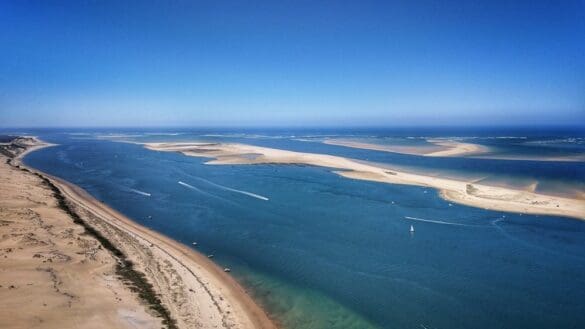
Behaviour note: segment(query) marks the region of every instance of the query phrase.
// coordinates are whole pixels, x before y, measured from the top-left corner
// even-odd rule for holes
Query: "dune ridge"
[[[79,187],[21,164],[21,157],[30,152],[49,145],[37,141],[24,148],[17,147],[8,153],[1,155],[0,179],[3,183],[0,196],[0,210],[11,218],[33,206],[42,221],[52,220],[51,225],[68,227],[65,236],[52,234],[43,245],[56,245],[63,246],[56,255],[52,246],[46,253],[33,249],[32,263],[26,256],[17,264],[1,259],[0,286],[10,280],[12,288],[0,289],[0,328],[28,328],[43,323],[43,328],[57,328],[78,327],[81,322],[84,328],[242,328],[275,328],[274,324],[234,279],[206,257],[188,247],[140,225],[95,199]],[[126,258],[133,268],[129,279],[150,287],[143,291],[132,286],[117,269]],[[50,272],[42,271],[36,276],[24,276],[25,281],[19,280],[22,272],[35,274],[39,267],[36,263],[47,262],[52,258]],[[23,216],[24,223],[18,228],[11,228],[12,222],[0,226],[0,231],[35,229]],[[74,249],[81,236],[85,240],[83,257]],[[64,212],[54,208],[58,201],[61,197],[68,210]],[[83,234],[83,228],[98,233],[99,240]],[[50,216],[38,211],[39,205],[48,205]],[[22,302],[31,305],[27,312],[17,312]],[[22,243],[17,242],[10,250],[28,250]],[[53,284],[41,277],[45,273],[55,279]],[[68,261],[55,266],[56,259]],[[159,317],[167,311],[167,318]],[[0,246],[6,242],[0,239]]]

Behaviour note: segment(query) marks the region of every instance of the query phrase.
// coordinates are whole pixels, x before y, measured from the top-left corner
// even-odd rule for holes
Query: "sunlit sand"
[[[428,176],[391,170],[376,165],[338,156],[322,154],[296,152],[243,144],[227,143],[146,143],[146,147],[152,150],[163,151],[180,152],[188,156],[214,158],[206,163],[219,165],[226,164],[301,164],[333,168],[335,173],[348,178],[388,183],[431,187],[439,190],[442,197],[453,202],[480,208],[520,213],[554,215],[585,219],[585,201],[577,199],[548,195],[522,190],[492,186],[459,180]]]

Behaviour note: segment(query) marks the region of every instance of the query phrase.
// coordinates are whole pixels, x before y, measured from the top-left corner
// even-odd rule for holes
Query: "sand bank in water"
[[[522,213],[564,216],[581,219],[585,219],[585,201],[576,199],[545,195],[532,192],[492,186],[451,179],[435,177],[389,170],[376,165],[338,156],[322,154],[305,153],[233,143],[148,143],[144,145],[151,150],[179,152],[191,156],[214,158],[207,164],[301,164],[333,168],[335,173],[348,178],[395,184],[412,185],[430,187],[440,190],[442,197],[451,201],[470,206],[494,210]]]
[[[161,320],[155,312],[120,280],[115,270],[117,259],[113,254],[100,246],[100,242],[87,234],[81,226],[73,223],[72,217],[58,207],[55,197],[42,178],[13,166],[25,167],[16,160],[10,166],[2,154],[0,168],[0,211],[2,215],[0,249],[0,327],[5,328],[69,328],[82,326],[86,328],[162,328]],[[177,242],[139,225],[95,199],[78,187],[41,172],[57,188],[75,213],[123,253],[146,278],[179,328],[274,328],[273,324],[237,282],[206,257]]]
[[[357,141],[346,139],[336,139],[327,139],[322,142],[326,144],[379,151],[405,154],[426,156],[435,157],[446,157],[476,155],[482,154],[488,152],[489,148],[477,144],[458,142],[458,141],[443,139],[432,139],[426,140],[431,144],[427,146],[386,145]]]
[[[575,155],[545,156],[538,154],[529,155],[529,154],[516,155],[512,154],[494,154],[492,148],[482,145],[470,143],[465,143],[453,140],[445,139],[428,139],[429,145],[423,146],[387,145],[357,141],[348,139],[333,138],[322,141],[325,144],[387,152],[414,155],[434,157],[470,157],[487,159],[506,160],[552,161],[556,161],[561,162],[565,161],[572,162],[581,162],[585,161],[585,155]]]

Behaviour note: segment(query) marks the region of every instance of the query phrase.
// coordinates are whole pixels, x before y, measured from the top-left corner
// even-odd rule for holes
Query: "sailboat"
[[[415,231],[413,225],[411,225],[410,228],[410,233],[414,233]]]

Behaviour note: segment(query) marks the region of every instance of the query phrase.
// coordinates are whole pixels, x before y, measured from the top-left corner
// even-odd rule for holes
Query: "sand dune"
[[[36,175],[33,169],[24,167],[17,158],[10,164],[3,154],[0,166],[0,210],[2,214],[0,248],[0,328],[162,328],[274,328],[273,324],[236,281],[206,257],[183,245],[139,225],[93,198],[78,187],[43,173]],[[121,277],[116,265],[122,261],[120,256],[134,263],[133,270],[142,274],[159,300],[153,302],[139,297]],[[58,208],[51,186],[55,187],[73,213],[123,256],[118,255],[78,225],[68,213]],[[172,322],[166,325],[162,322],[160,309],[166,310]],[[28,308],[26,312],[20,311],[24,305]]]
[[[83,233],[84,229],[78,225],[59,207],[51,191],[38,176],[8,165],[5,156],[0,157],[0,328],[78,328],[82,322],[84,328],[161,328],[161,319],[147,310],[138,297],[119,280],[115,271],[116,259],[100,246],[97,240]]]
[[[215,159],[207,162],[209,164],[302,164],[333,168],[335,173],[348,178],[381,182],[386,183],[412,185],[430,187],[440,190],[442,197],[451,201],[475,207],[512,212],[563,216],[581,219],[585,219],[585,201],[576,199],[541,194],[508,188],[492,186],[457,180],[389,170],[375,164],[361,162],[352,159],[336,156],[323,154],[305,153],[233,143],[148,143],[144,146],[152,150],[179,152],[189,156],[206,157]]]

